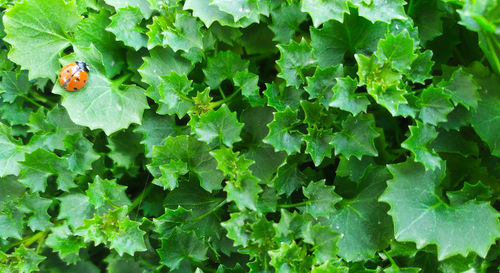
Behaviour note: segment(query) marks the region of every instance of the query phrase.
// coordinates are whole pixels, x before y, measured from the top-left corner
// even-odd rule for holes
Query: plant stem
[[[43,103],[51,107],[51,108],[55,106],[56,104],[55,102],[51,101],[34,91],[35,92],[29,92],[29,93],[34,99]]]
[[[29,102],[38,107],[42,107],[43,106],[31,98],[26,95],[23,95],[21,96]]]
[[[127,80],[128,79],[134,75],[132,73],[128,73],[120,77],[113,81],[112,82],[113,85],[117,87],[121,86],[123,82]]]
[[[217,107],[225,103],[230,101],[237,95],[238,95],[241,90],[241,88],[239,88],[234,92],[230,95],[230,96],[218,101],[210,103],[209,108],[210,109],[216,108]]]
[[[280,204],[279,207],[282,208],[291,208],[295,207],[304,206],[310,202],[308,201],[303,201],[303,202],[288,204]]]
[[[188,220],[191,222],[193,222],[198,221],[211,214],[217,210],[225,204],[227,203],[227,200],[225,199],[222,201],[216,206],[207,212],[195,218]]]
[[[128,213],[130,213],[132,211],[141,203],[145,196],[147,196],[152,189],[153,188],[153,184],[150,183],[139,196],[137,196],[129,207],[128,209]]]
[[[226,96],[223,91],[220,85],[218,88],[218,89],[223,99],[226,99]]]

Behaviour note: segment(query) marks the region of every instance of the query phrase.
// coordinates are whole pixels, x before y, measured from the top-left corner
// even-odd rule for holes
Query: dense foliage
[[[499,224],[500,164],[500,0],[367,0],[1,0],[0,92],[0,273],[184,272],[317,272],[498,272],[500,263]],[[67,93],[56,81],[62,66],[78,59],[87,62],[91,71],[85,89]]]

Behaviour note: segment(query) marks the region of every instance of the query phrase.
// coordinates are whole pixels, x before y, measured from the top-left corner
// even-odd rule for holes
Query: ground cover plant
[[[0,64],[0,272],[88,273],[101,272],[298,272],[498,272],[499,268],[500,122],[500,2],[496,0],[281,0],[1,0]],[[79,60],[91,67],[85,88],[68,93],[57,83],[61,67]]]

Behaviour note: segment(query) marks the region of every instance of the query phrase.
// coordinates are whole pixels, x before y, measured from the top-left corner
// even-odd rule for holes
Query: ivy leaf
[[[246,99],[252,106],[261,106],[265,105],[265,100],[261,97],[259,93],[260,89],[258,85],[259,77],[251,72],[245,70],[236,73],[233,79],[235,86],[240,87],[242,94]]]
[[[274,267],[277,272],[306,272],[310,267],[309,263],[312,261],[307,261],[307,248],[298,246],[294,240],[290,245],[285,243],[281,244],[279,249],[272,250],[268,252],[271,259],[269,263]]]
[[[309,223],[304,231],[304,242],[308,243],[314,246],[314,250],[313,253],[316,259],[317,263],[322,263],[327,262],[334,261],[338,259],[337,255],[336,255],[339,249],[337,245],[338,242],[341,237],[338,233],[334,232],[330,227],[319,224],[313,225]]]
[[[333,88],[333,96],[330,102],[329,101],[329,106],[333,107],[337,107],[343,110],[347,111],[351,113],[355,116],[362,112],[366,112],[367,108],[370,103],[368,99],[362,94],[355,93],[357,86],[357,80],[350,78],[352,77],[347,76],[347,77],[337,79],[337,84]]]
[[[430,148],[430,144],[435,140],[438,135],[436,131],[433,126],[426,125],[418,121],[416,122],[416,126],[409,126],[410,131],[411,133],[410,137],[401,144],[401,148],[402,147],[409,150],[414,154],[417,161],[422,163],[425,167],[427,169],[433,170],[441,167],[442,163],[442,159]]]
[[[119,229],[112,234],[110,240],[110,248],[115,249],[121,257],[125,253],[132,255],[136,252],[146,251],[147,249],[145,244],[144,239],[145,232],[139,229],[140,223],[133,221],[127,217],[119,222]]]
[[[302,0],[301,11],[309,13],[312,19],[314,27],[318,28],[321,24],[330,20],[335,20],[342,23],[343,19],[344,13],[349,13],[347,1],[329,0],[326,1],[322,0]]]
[[[63,0],[32,0],[18,3],[10,8],[3,17],[3,21],[6,35],[3,39],[11,44],[12,48],[9,52],[9,58],[19,65],[24,69],[29,70],[29,79],[42,78],[48,78],[54,81],[56,77],[55,71],[58,71],[60,67],[58,61],[59,52],[66,48],[70,45],[70,39],[67,33],[80,21],[80,17],[77,12],[76,7],[74,2],[67,3]]]
[[[274,35],[273,40],[281,44],[288,44],[293,37],[296,31],[298,30],[301,23],[306,20],[306,14],[301,11],[298,3],[294,2],[287,5],[282,5],[276,9],[272,10],[271,13],[272,22],[268,27],[273,31]]]
[[[23,161],[25,157],[25,153],[31,150],[27,147],[23,146],[20,141],[15,140],[12,136],[11,128],[3,124],[0,124],[0,144],[2,147],[2,151],[0,154],[0,177],[3,177],[7,175],[18,175],[20,170],[19,167],[18,162]]]
[[[19,211],[15,206],[15,205],[11,203],[6,205],[2,203],[2,208],[0,211],[0,238],[5,239],[10,238],[21,239],[25,225],[24,224],[24,214]]]
[[[421,96],[420,108],[421,110],[419,116],[421,120],[425,123],[429,124],[436,125],[440,122],[447,122],[447,116],[454,108],[450,100],[449,95],[445,94],[443,89],[431,86],[422,91]]]
[[[227,201],[234,201],[240,210],[244,210],[246,208],[253,210],[257,210],[258,193],[262,192],[262,188],[258,185],[259,181],[257,178],[252,175],[248,174],[244,174],[239,177],[236,181],[227,182],[225,188],[224,186],[224,191],[227,192]]]
[[[324,179],[317,182],[309,183],[308,187],[303,187],[303,191],[304,195],[308,198],[306,205],[306,212],[310,213],[315,218],[328,216],[331,212],[335,210],[334,205],[341,200],[341,197],[334,192],[334,187],[332,186],[325,185],[325,181]]]
[[[167,138],[163,146],[154,146],[152,163],[148,167],[151,172],[156,178],[160,177],[161,173],[158,168],[162,165],[169,164],[171,160],[179,160],[185,162],[189,170],[195,174],[198,178],[202,187],[208,191],[211,191],[222,188],[221,183],[223,176],[221,172],[216,169],[217,163],[213,157],[209,153],[209,146],[206,144],[186,135],[182,135],[180,136]]]
[[[52,203],[52,199],[43,198],[36,194],[29,194],[20,199],[19,210],[24,213],[33,213],[33,215],[29,218],[27,223],[30,228],[34,231],[39,230],[44,230],[52,225],[50,221],[50,217],[47,211]]]
[[[340,65],[336,66],[328,67],[324,69],[318,68],[314,73],[313,77],[307,77],[307,85],[304,89],[309,93],[311,99],[317,99],[328,110],[329,103],[333,96],[332,87],[336,86],[337,82],[336,77],[343,77],[343,67]]]
[[[310,47],[303,38],[299,44],[293,41],[289,44],[285,45],[277,45],[280,51],[280,59],[276,61],[281,70],[277,75],[282,78],[286,81],[287,86],[293,86],[297,88],[305,81],[305,77],[304,70],[312,67],[317,61],[314,59],[311,47]]]
[[[352,3],[358,7],[359,15],[364,17],[373,22],[380,21],[384,22],[389,23],[394,19],[403,20],[407,20],[407,16],[405,15],[404,6],[407,3],[403,0],[395,0],[391,1],[379,0],[373,0],[368,2],[363,0],[353,0]]]
[[[122,91],[117,84],[109,80],[103,75],[93,70],[89,75],[88,83],[83,89],[77,92],[68,92],[58,85],[54,85],[53,93],[63,96],[62,104],[66,109],[72,121],[79,125],[87,126],[92,129],[101,129],[108,135],[109,135],[121,129],[127,128],[131,123],[140,123],[144,110],[149,108],[143,89],[135,85],[125,86]]]
[[[177,128],[175,123],[175,119],[171,116],[160,116],[156,114],[152,110],[148,110],[144,112],[142,124],[138,126],[134,129],[134,132],[142,134],[142,139],[140,143],[144,145],[146,149],[145,156],[151,158],[152,154],[153,147],[157,145],[162,145],[166,138],[170,136],[175,136],[177,132]]]
[[[20,273],[29,273],[39,271],[39,264],[47,258],[36,253],[35,249],[30,248],[26,248],[23,244],[15,249],[13,255],[18,261],[18,269]]]
[[[318,60],[319,66],[324,68],[330,66],[335,66],[342,62],[347,52],[351,56],[355,53],[363,53],[368,54],[376,50],[379,39],[383,38],[386,32],[387,25],[381,22],[373,23],[364,18],[357,15],[357,12],[352,11],[350,15],[345,14],[343,24],[339,21],[330,21],[325,23],[321,29],[315,28],[310,28],[311,38],[311,45]]]
[[[189,171],[187,164],[183,161],[179,160],[171,160],[168,164],[162,165],[159,168],[161,173],[161,177],[153,180],[154,184],[161,186],[165,189],[174,190],[178,185],[179,176],[180,177],[188,173]]]
[[[41,192],[45,191],[47,178],[52,175],[58,175],[57,179],[58,189],[66,191],[77,186],[73,181],[73,180],[76,175],[69,170],[69,166],[67,160],[61,158],[54,154],[43,149],[40,148],[26,155],[24,161],[20,162],[21,168],[21,177],[19,181],[31,189],[32,192]]]
[[[158,102],[160,98],[160,95],[158,89],[161,83],[161,76],[170,75],[173,71],[179,75],[189,74],[193,66],[191,62],[172,51],[170,48],[156,47],[148,51],[151,57],[143,57],[144,63],[138,70],[144,82],[150,85],[146,93],[147,96]]]
[[[303,134],[301,132],[294,128],[299,125],[297,118],[297,112],[287,107],[284,111],[274,113],[274,118],[272,122],[268,124],[269,132],[266,137],[263,141],[273,146],[275,150],[280,151],[286,151],[289,155],[296,152],[300,152],[302,141]]]
[[[139,8],[137,7],[127,6],[117,10],[116,14],[110,17],[111,23],[106,29],[114,34],[118,40],[122,41],[126,45],[131,47],[135,49],[136,51],[143,47],[146,47],[147,43],[147,36],[143,33],[145,32],[140,30],[139,25],[141,23],[143,16]]]
[[[308,128],[308,134],[303,136],[303,140],[306,144],[306,151],[311,157],[316,167],[320,165],[325,157],[331,158],[333,146],[329,144],[333,141],[334,137],[331,129],[324,129]]]
[[[57,198],[61,202],[59,212],[58,219],[66,219],[69,226],[75,229],[84,224],[83,220],[91,218],[94,212],[94,208],[89,201],[89,197],[84,194],[78,193],[70,193]]]
[[[412,62],[409,73],[407,73],[407,77],[412,81],[416,83],[425,84],[425,80],[432,79],[431,71],[434,64],[434,60],[432,62],[433,52],[429,50],[427,50],[422,53],[419,53],[417,58]]]
[[[232,51],[221,51],[216,56],[208,58],[207,65],[203,70],[205,77],[206,77],[205,82],[213,89],[217,88],[221,84],[223,80],[228,79],[232,79],[237,72],[247,70],[249,65],[249,61],[243,59],[238,55]]]
[[[207,259],[206,252],[207,254],[207,248],[201,240],[197,238],[194,232],[185,232],[178,228],[176,228],[169,238],[162,240],[162,247],[156,250],[160,257],[160,263],[166,265],[172,270],[174,270],[178,268],[182,261],[186,261],[201,262]]]
[[[0,83],[0,91],[1,97],[4,102],[13,103],[17,97],[22,97],[27,95],[30,89],[30,83],[28,79],[27,73],[17,73],[13,71],[1,71],[0,76],[2,77],[2,81]]]
[[[151,7],[150,1],[138,0],[105,0],[106,3],[114,7],[118,10],[123,8],[130,7],[138,7],[145,18],[149,18],[152,12]]]
[[[111,151],[107,154],[114,162],[118,166],[126,168],[130,168],[134,165],[136,157],[140,154],[144,152],[144,147],[140,144],[141,136],[130,129],[128,130],[121,131],[114,134],[108,138],[109,142],[107,146]]]
[[[468,109],[475,109],[478,107],[479,93],[478,91],[480,87],[474,81],[471,74],[465,72],[460,68],[454,72],[449,81],[445,83],[446,92],[451,95],[451,99],[457,104],[461,104]]]
[[[219,22],[222,26],[241,27],[246,27],[255,22],[246,18],[243,18],[237,21],[233,16],[228,13],[221,11],[216,5],[212,5],[212,0],[186,0],[183,8],[184,10],[188,9],[193,10],[193,15],[199,18],[204,23],[207,28],[211,26],[215,21]]]
[[[234,17],[234,21],[237,22],[242,18],[246,18],[253,22],[258,22],[260,14],[267,16],[269,15],[269,0],[259,0],[255,1],[251,0],[212,0],[211,5],[215,5],[222,11],[232,15]]]
[[[374,139],[380,135],[375,128],[374,124],[375,122],[373,116],[370,114],[365,114],[354,117],[350,116],[342,122],[342,129],[340,132],[334,133],[333,141],[330,143],[334,145],[336,155],[341,154],[348,158],[354,156],[359,159],[364,155],[373,156],[377,156],[378,152],[374,143]]]
[[[112,180],[102,179],[98,176],[96,176],[93,183],[89,185],[86,194],[88,197],[91,204],[95,206],[95,208],[101,211],[106,211],[115,207],[127,206],[131,205],[131,203],[125,192],[128,187],[118,184],[115,179]]]
[[[304,174],[298,169],[298,163],[284,163],[278,170],[275,177],[272,181],[274,185],[274,187],[278,192],[278,194],[285,194],[289,196],[297,189],[302,185],[306,183],[306,178]]]
[[[92,169],[92,163],[101,157],[94,151],[91,142],[80,133],[77,133],[72,135],[67,135],[63,140],[64,146],[68,151],[72,151],[71,153],[67,158],[68,162],[68,166],[70,170],[83,175],[88,170]]]
[[[74,236],[70,229],[69,229],[67,225],[63,225],[51,228],[51,233],[47,237],[46,242],[47,246],[52,247],[53,251],[58,252],[61,259],[69,264],[73,264],[79,261],[80,259],[79,253],[80,249],[85,247],[86,245],[81,237]]]
[[[418,57],[414,52],[414,41],[407,32],[402,32],[397,35],[390,34],[386,35],[385,39],[379,41],[378,45],[377,50],[375,54],[380,62],[384,63],[385,62],[391,63],[392,67],[398,71],[403,72],[407,70],[415,59]]]
[[[195,18],[188,14],[184,13],[177,13],[176,15],[175,22],[172,27],[169,28],[163,32],[163,45],[169,46],[175,51],[184,50],[182,51],[188,52],[192,48],[203,49],[203,37],[201,31],[202,24],[198,22]]]
[[[386,214],[389,208],[386,204],[378,202],[378,198],[385,188],[385,181],[391,177],[385,168],[377,167],[375,168],[371,167],[366,172],[359,183],[359,191],[355,193],[354,197],[340,201],[337,205],[339,209],[332,211],[329,220],[334,231],[343,235],[338,243],[339,251],[338,255],[348,261],[359,261],[373,257],[377,251],[386,248],[388,243],[393,238],[393,230],[391,218]],[[359,234],[364,234],[364,236],[359,236]]]
[[[480,202],[470,201],[460,205],[450,205],[446,203],[436,194],[436,186],[442,181],[444,169],[426,170],[419,163],[409,162],[387,166],[394,178],[389,181],[387,189],[379,200],[389,203],[391,207],[389,213],[393,218],[395,229],[395,239],[401,241],[411,241],[416,243],[418,249],[430,244],[437,244],[438,258],[442,260],[457,254],[465,256],[473,251],[483,257],[487,254],[489,248],[500,235],[500,224],[498,220],[498,212],[492,208],[488,202]],[[455,231],[450,234],[450,230]]]
[[[263,92],[267,99],[267,104],[272,107],[279,111],[284,111],[288,106],[292,109],[297,109],[300,105],[301,97],[304,92],[304,90],[293,87],[286,87],[284,83],[279,85],[274,82],[270,84],[266,84],[267,89]]]
[[[216,159],[218,164],[216,167],[224,173],[224,175],[229,176],[233,180],[237,180],[239,176],[241,176],[250,173],[249,167],[254,164],[253,160],[246,159],[244,155],[239,156],[239,152],[233,152],[230,148],[222,147],[220,149],[214,150],[209,153]]]
[[[157,111],[160,114],[176,114],[180,118],[184,117],[188,110],[194,106],[191,100],[187,100],[189,93],[194,89],[190,86],[192,85],[192,81],[188,80],[187,75],[180,75],[174,72],[166,76],[161,76],[161,83],[159,87],[160,100],[158,101],[162,103],[160,103]]]
[[[217,110],[211,110],[201,115],[196,124],[194,124],[193,128],[199,140],[206,142],[208,144],[212,143],[214,140],[218,140],[219,145],[223,144],[229,147],[232,147],[234,143],[241,140],[240,134],[243,127],[243,124],[239,122],[235,113],[230,111],[228,107],[224,104]]]

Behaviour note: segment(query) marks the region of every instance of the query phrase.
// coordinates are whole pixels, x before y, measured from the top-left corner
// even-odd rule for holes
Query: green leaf
[[[47,258],[43,256],[38,255],[36,251],[31,248],[26,248],[23,244],[15,249],[13,255],[18,261],[17,267],[20,273],[29,273],[39,271],[39,264]]]
[[[182,51],[188,52],[192,48],[203,49],[203,37],[201,31],[202,24],[189,14],[183,13],[177,13],[176,15],[175,22],[172,26],[162,33],[163,37],[163,45],[171,48],[175,51],[184,50]]]
[[[307,228],[304,231],[304,242],[308,243],[312,245],[314,250],[313,253],[316,259],[316,263],[322,263],[331,261],[335,261],[338,259],[337,254],[339,248],[337,244],[342,235],[333,231],[330,227],[317,224],[316,225],[308,224]]]
[[[121,257],[125,253],[132,255],[136,252],[146,251],[147,249],[145,244],[144,239],[145,232],[139,229],[140,223],[135,221],[131,221],[128,217],[119,222],[119,229],[113,233],[110,237],[110,248],[115,249]]]
[[[201,115],[196,124],[194,124],[193,128],[199,140],[206,142],[207,144],[211,144],[214,140],[218,140],[220,146],[223,144],[229,147],[232,147],[234,143],[241,140],[240,134],[244,124],[238,122],[236,113],[230,111],[228,107],[224,104],[217,110],[211,110]]]
[[[411,134],[409,138],[404,141],[400,146],[410,151],[414,154],[416,160],[424,165],[426,169],[433,170],[437,168],[440,168],[443,162],[439,155],[430,148],[430,144],[435,140],[438,134],[433,126],[426,125],[418,121],[416,122],[416,126],[409,126]]]
[[[294,41],[286,45],[277,45],[280,51],[280,59],[276,61],[281,70],[277,75],[282,78],[286,81],[287,86],[293,86],[297,88],[305,82],[305,71],[313,66],[316,62],[313,56],[312,50],[311,48],[303,38],[299,44]]]
[[[9,52],[9,58],[19,65],[24,69],[29,70],[29,79],[42,78],[48,78],[54,81],[56,77],[56,73],[59,69],[58,56],[61,51],[69,46],[71,41],[67,33],[73,29],[80,20],[74,1],[67,3],[63,0],[29,0],[16,4],[5,13],[3,19],[6,35],[3,39],[11,44],[12,48]]]
[[[155,184],[161,186],[165,189],[174,190],[178,185],[178,181],[180,177],[188,173],[189,171],[187,164],[183,161],[179,160],[171,160],[168,164],[162,165],[159,168],[161,173],[161,177],[152,181]]]
[[[248,61],[243,59],[238,55],[232,51],[220,51],[217,55],[213,57],[209,57],[207,61],[207,66],[203,70],[205,77],[206,77],[205,82],[213,89],[217,88],[221,84],[223,80],[228,79],[232,79],[237,72],[247,70],[249,65]]]
[[[378,198],[385,188],[385,181],[391,177],[385,168],[377,167],[375,168],[369,168],[359,183],[359,190],[354,197],[340,201],[337,205],[339,208],[331,213],[329,220],[334,231],[343,235],[338,243],[339,251],[338,255],[348,261],[361,261],[365,259],[373,258],[376,252],[387,247],[388,243],[393,238],[393,230],[391,218],[386,214],[389,208],[386,204],[378,202]],[[363,233],[363,237],[358,235]]]
[[[28,77],[26,73],[17,73],[13,71],[1,71],[0,76],[2,77],[2,81],[0,83],[0,96],[4,102],[13,103],[17,97],[23,97],[27,95],[30,89],[30,83]]]
[[[470,201],[460,205],[450,205],[444,202],[436,193],[436,187],[442,179],[444,171],[440,169],[426,171],[421,164],[410,162],[406,162],[394,165],[389,165],[388,167],[394,178],[388,182],[388,187],[379,200],[389,203],[391,207],[389,213],[393,218],[395,229],[395,239],[401,241],[411,241],[416,243],[419,249],[429,244],[436,244],[438,249],[438,255],[439,261],[457,254],[465,256],[473,251],[484,257],[490,247],[500,235],[500,224],[498,220],[498,212],[491,207],[488,202],[478,202]]]
[[[107,154],[114,162],[118,166],[127,168],[131,168],[135,163],[136,157],[144,152],[144,148],[140,143],[141,135],[133,132],[132,130],[123,130],[125,131],[120,131],[114,134],[108,138],[109,142],[107,146],[111,151]]]
[[[348,158],[354,156],[359,159],[364,155],[373,156],[377,156],[378,152],[373,141],[380,135],[376,130],[374,117],[370,114],[363,114],[354,117],[350,116],[342,122],[342,131],[334,133],[333,141],[330,143],[334,145],[336,155],[341,154]]]
[[[70,170],[79,174],[85,174],[85,172],[92,169],[92,163],[101,157],[94,151],[91,142],[80,133],[77,133],[72,135],[68,135],[63,139],[64,147],[69,151],[71,151],[71,155],[67,156],[68,164]]]
[[[118,9],[116,14],[110,17],[112,23],[105,29],[112,33],[116,36],[117,40],[122,41],[126,45],[131,47],[135,49],[136,51],[143,47],[146,47],[147,41],[147,37],[144,33],[144,31],[140,29],[139,24],[141,23],[143,16],[139,8],[137,7],[128,6]]]
[[[247,18],[251,21],[258,22],[260,14],[267,16],[269,15],[269,6],[270,4],[268,0],[216,0],[212,0],[211,5],[215,5],[222,11],[232,15],[234,17],[234,21],[237,22],[243,18]]]
[[[24,223],[23,219],[24,215],[16,208],[14,204],[2,204],[2,208],[0,211],[0,238],[5,239],[10,238],[21,239],[23,233],[24,227]]]
[[[418,57],[414,52],[414,41],[407,32],[403,32],[397,35],[390,34],[386,35],[385,39],[379,41],[377,49],[375,55],[381,63],[391,63],[391,66],[398,71],[402,72],[408,70],[413,61]]]
[[[66,109],[72,121],[79,125],[87,126],[91,129],[101,129],[108,135],[109,135],[121,129],[125,129],[132,123],[140,123],[144,110],[149,108],[143,89],[135,85],[125,86],[122,91],[115,82],[109,80],[103,75],[95,71],[90,71],[89,76],[88,83],[83,89],[76,92],[68,92],[58,85],[54,85],[53,93],[63,96],[62,104]]]
[[[226,221],[221,223],[221,226],[227,230],[227,237],[234,241],[233,243],[234,245],[246,247],[251,242],[249,242],[252,238],[252,233],[248,227],[249,223],[253,223],[256,221],[256,217],[255,212],[244,211],[240,212],[231,213],[230,219]]]
[[[104,0],[106,3],[114,7],[118,10],[119,9],[125,8],[130,6],[131,7],[138,7],[145,18],[149,18],[152,12],[151,8],[151,4],[147,1],[143,0]]]
[[[310,267],[310,261],[306,261],[307,255],[307,249],[303,247],[298,246],[294,240],[290,245],[285,243],[281,244],[279,249],[273,250],[268,252],[269,256],[271,257],[270,264],[274,267],[277,272],[292,273],[306,272]]]
[[[68,161],[54,154],[43,149],[39,148],[29,154],[26,154],[24,161],[20,162],[21,168],[21,177],[19,181],[31,189],[32,192],[41,192],[45,191],[47,178],[52,175],[57,175],[58,177],[56,181],[60,190],[67,191],[72,188],[77,187],[73,180],[76,175],[69,170]]]
[[[298,163],[284,163],[278,170],[273,180],[274,187],[278,192],[278,194],[285,194],[289,196],[297,189],[301,186],[306,183],[306,178],[304,174],[298,169]]]
[[[284,111],[288,106],[292,109],[297,109],[300,105],[301,97],[304,92],[304,90],[293,87],[286,87],[284,83],[279,85],[275,83],[266,84],[267,89],[263,92],[267,99],[267,104],[272,107],[279,111]]]
[[[252,160],[246,159],[244,155],[239,156],[239,152],[233,152],[230,148],[222,147],[220,149],[214,150],[209,153],[216,159],[218,164],[216,167],[232,180],[237,180],[239,176],[241,176],[250,173],[249,167],[255,162]]]
[[[169,75],[161,77],[161,82],[159,88],[160,99],[159,101],[160,103],[157,112],[160,114],[176,114],[180,118],[184,117],[187,112],[194,106],[192,101],[187,99],[189,97],[189,93],[193,90],[192,86],[192,81],[188,80],[187,75],[180,75],[172,71]]]
[[[327,109],[332,98],[334,93],[333,94],[332,87],[336,86],[337,82],[336,78],[343,76],[343,67],[340,65],[336,66],[330,67],[324,69],[318,68],[314,73],[313,77],[307,77],[307,86],[304,88],[309,94],[310,99],[316,99]]]
[[[97,209],[101,211],[106,211],[112,209],[116,207],[127,206],[131,205],[131,203],[125,192],[128,187],[118,184],[115,179],[112,180],[102,179],[98,176],[96,176],[93,183],[89,185],[86,194],[89,198],[89,202]]]
[[[430,86],[425,89],[421,94],[420,111],[419,118],[425,123],[429,124],[436,125],[440,122],[447,122],[447,116],[454,108],[450,101],[450,97],[446,94],[442,88]]]
[[[28,219],[27,223],[30,228],[34,231],[39,230],[44,230],[52,225],[50,221],[50,217],[47,211],[52,203],[52,199],[43,198],[36,194],[27,194],[20,199],[20,203],[18,208],[21,212],[26,213],[33,213],[33,215]]]
[[[269,132],[264,141],[264,142],[269,144],[273,146],[275,150],[280,151],[286,151],[289,155],[300,151],[301,146],[302,142],[302,138],[303,134],[295,128],[299,125],[299,121],[297,119],[297,112],[287,107],[284,111],[276,112],[274,114],[274,118],[272,122],[268,124]]]
[[[89,197],[83,194],[79,193],[70,193],[57,198],[61,202],[59,212],[58,219],[66,219],[69,226],[75,229],[84,224],[83,220],[91,218],[94,212],[94,209],[92,205],[89,201]]]
[[[0,154],[0,177],[3,177],[7,175],[18,175],[20,170],[19,167],[18,162],[23,161],[25,157],[25,153],[30,151],[29,147],[24,146],[18,141],[13,138],[11,128],[3,124],[0,124],[0,144],[2,147],[2,151]]]
[[[215,21],[219,22],[222,26],[241,27],[246,27],[255,22],[246,18],[243,18],[239,20],[235,20],[233,16],[220,10],[216,5],[212,5],[212,0],[186,0],[183,9],[185,10],[189,9],[193,11],[193,15],[199,18],[204,23],[207,28],[211,26]]]
[[[308,128],[308,134],[303,136],[303,140],[306,144],[306,151],[311,157],[316,167],[320,165],[324,158],[331,158],[332,154],[333,147],[330,143],[333,141],[334,137],[333,133],[331,129],[324,129]]]
[[[467,202],[472,200],[483,201],[488,201],[491,197],[490,189],[482,183],[478,181],[478,183],[473,185],[469,183],[465,182],[463,187],[459,190],[451,192],[447,192],[446,194],[452,205],[461,205]]]
[[[348,6],[348,1],[336,0],[329,0],[325,1],[319,0],[302,0],[301,11],[309,13],[312,19],[314,27],[318,28],[321,24],[330,20],[335,20],[339,22],[343,22],[343,17],[345,13],[349,13]]]
[[[257,210],[258,193],[262,192],[262,188],[258,185],[259,181],[257,178],[249,174],[239,176],[237,180],[233,181],[226,182],[226,186],[224,187],[224,191],[227,192],[227,201],[234,201],[239,209],[243,210],[246,208],[253,210]]]
[[[272,22],[268,27],[273,31],[274,35],[273,40],[281,44],[288,44],[293,37],[296,31],[298,30],[301,23],[306,20],[306,14],[300,11],[299,3],[293,2],[288,5],[281,5],[277,8],[272,10],[271,13]]]
[[[322,217],[326,217],[335,210],[334,205],[341,200],[341,197],[334,192],[334,187],[332,186],[325,185],[325,181],[324,179],[317,182],[309,183],[307,187],[303,187],[303,191],[304,195],[308,198],[306,205],[306,212],[310,214],[315,218]]]
[[[346,77],[337,79],[337,84],[333,88],[333,94],[334,94],[329,103],[329,106],[333,107],[337,107],[343,110],[351,113],[355,116],[362,112],[367,112],[367,108],[370,103],[368,99],[364,94],[355,93],[358,84],[356,80],[348,76]]]
[[[324,68],[330,66],[335,66],[342,62],[347,53],[349,57],[356,53],[370,53],[376,50],[378,41],[385,36],[387,25],[381,22],[373,23],[362,17],[359,17],[353,9],[350,15],[345,14],[343,23],[336,21],[330,21],[325,23],[321,29],[314,28],[310,28],[311,38],[311,46],[313,47],[315,56],[317,57],[319,66]]]
[[[402,20],[408,20],[407,16],[405,15],[404,6],[407,3],[403,0],[394,0],[390,1],[382,0],[374,0],[370,1],[360,0],[352,0],[353,4],[357,5],[360,16],[364,17],[373,22],[380,21],[388,23],[391,23],[391,20],[395,19]]]
[[[66,224],[60,226],[51,228],[51,233],[47,237],[46,241],[47,246],[51,247],[53,251],[58,252],[61,259],[69,264],[74,264],[80,260],[79,251],[86,246],[82,238],[73,235],[73,234]]]
[[[166,138],[170,136],[175,136],[177,132],[177,128],[175,123],[175,119],[171,116],[160,116],[156,114],[152,110],[148,110],[144,112],[142,124],[138,126],[134,129],[134,132],[142,134],[142,139],[140,143],[144,145],[146,149],[145,156],[151,158],[152,154],[153,147],[157,145],[162,145]]]
[[[252,106],[261,106],[265,105],[265,100],[261,97],[259,93],[260,89],[258,85],[259,77],[256,75],[245,70],[236,73],[233,79],[235,86],[240,87],[242,94],[250,104]]]
[[[464,71],[460,68],[454,72],[449,81],[445,83],[446,92],[451,95],[451,99],[457,104],[461,104],[468,109],[474,108],[475,110],[478,106],[479,94],[479,88],[478,84],[474,81],[472,75]]]
[[[208,249],[202,241],[196,237],[195,233],[191,232],[187,233],[178,228],[176,228],[169,238],[162,240],[162,247],[156,250],[160,257],[160,263],[167,266],[172,270],[174,270],[178,268],[182,261],[186,261],[201,262],[207,259],[206,253]]]
[[[432,78],[431,72],[434,64],[434,60],[432,62],[433,52],[429,50],[427,50],[422,53],[419,53],[417,58],[412,62],[409,73],[407,73],[407,77],[412,81],[416,83],[425,84],[425,81]]]
[[[175,53],[170,48],[156,47],[148,51],[151,57],[143,57],[144,63],[138,70],[143,79],[140,79],[150,86],[147,90],[146,95],[154,100],[158,102],[160,98],[160,94],[158,92],[158,88],[161,83],[161,76],[169,75],[174,72],[180,75],[188,74],[194,65],[186,59]]]
[[[209,153],[209,146],[206,144],[186,135],[182,135],[175,137],[168,137],[163,146],[154,146],[152,163],[148,167],[152,174],[157,178],[161,175],[159,168],[162,165],[169,164],[171,160],[177,160],[185,162],[189,170],[198,177],[201,186],[208,191],[211,191],[222,188],[221,183],[223,176],[221,172],[216,169],[217,164],[214,158]]]

